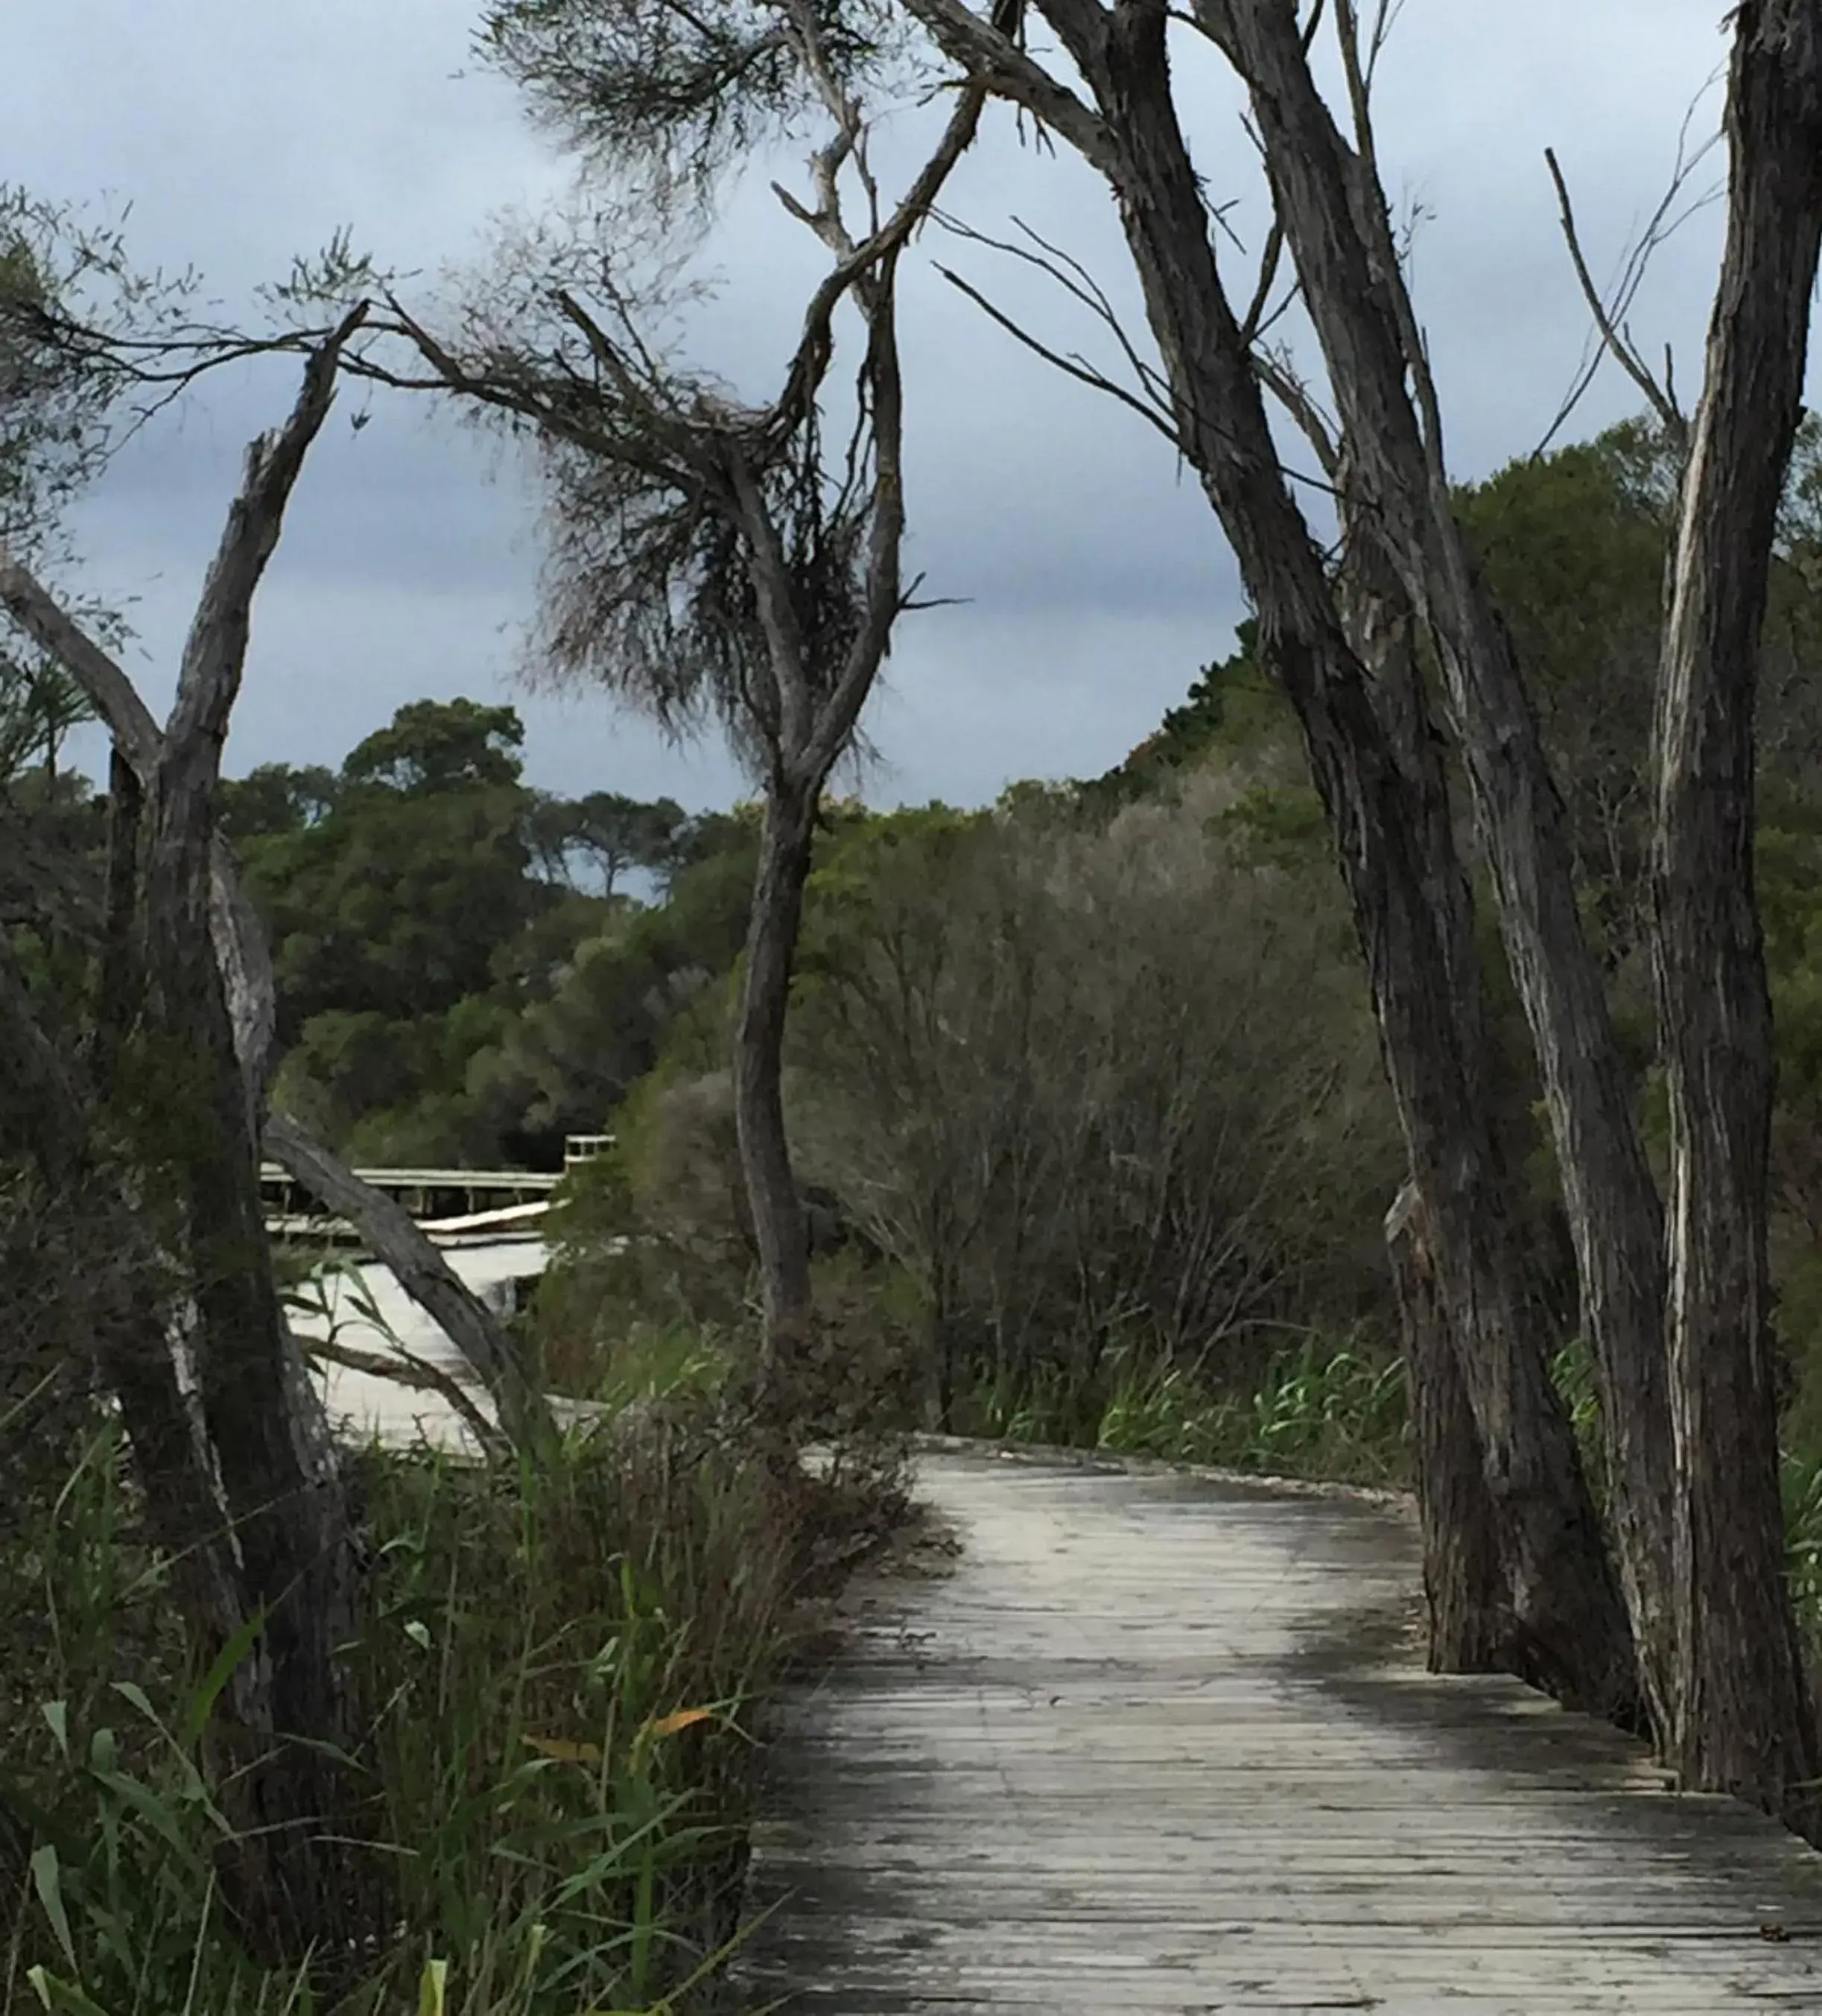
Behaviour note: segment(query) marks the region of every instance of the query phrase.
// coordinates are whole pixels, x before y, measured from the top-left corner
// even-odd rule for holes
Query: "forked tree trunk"
[[[1671,1120],[1669,1340],[1682,1494],[1676,1530],[1676,1568],[1688,1615],[1680,1650],[1672,1752],[1687,1784],[1734,1792],[1822,1838],[1816,1730],[1784,1576],[1777,1434],[1778,1399],[1766,1258],[1767,1151],[1773,1081],[1773,1031],[1754,880],[1755,704],[1771,548],[1800,408],[1822,221],[1822,7],[1813,0],[1764,0],[1739,8],[1727,116],[1732,166],[1727,251],[1709,339],[1706,380],[1684,483],[1656,724],[1658,787],[1653,869],[1655,950]]]
[[[1407,381],[1427,387],[1426,369],[1376,173],[1347,146],[1314,81],[1295,13],[1274,0],[1197,0],[1197,18],[1248,86],[1278,217],[1291,246],[1352,455],[1360,509],[1375,519],[1410,598],[1435,638],[1496,884],[1501,931],[1537,1051],[1579,1266],[1585,1323],[1601,1372],[1611,1517],[1647,1701],[1661,1739],[1668,1731],[1678,1615],[1670,1564],[1675,1463],[1662,1340],[1662,1217],[1637,1123],[1635,1086],[1614,1036],[1602,977],[1581,926],[1564,811],[1545,758],[1540,729],[1505,629],[1453,516],[1439,439],[1425,437]]]
[[[1320,555],[1287,491],[1245,340],[1226,299],[1212,254],[1207,210],[1172,103],[1163,5],[1127,4],[1100,36],[1071,38],[1068,18],[1056,22],[1104,115],[1099,162],[1113,183],[1173,395],[1179,434],[1232,543],[1260,624],[1262,653],[1296,709],[1348,884],[1414,1177],[1431,1215],[1441,1291],[1460,1319],[1460,1362],[1482,1438],[1487,1486],[1497,1510],[1504,1570],[1533,1676],[1568,1701],[1625,1719],[1634,1712],[1637,1687],[1629,1636],[1601,1531],[1536,1324],[1521,1240],[1493,1132],[1467,888],[1451,835],[1413,813],[1412,792],[1339,621]]]

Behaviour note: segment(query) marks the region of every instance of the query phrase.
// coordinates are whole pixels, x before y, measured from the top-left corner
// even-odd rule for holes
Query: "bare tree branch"
[[[1168,387],[1161,373],[1145,358],[1104,290],[1083,264],[1017,217],[1011,221],[1030,244],[996,238],[945,213],[936,219],[948,232],[1032,266],[1086,308],[1108,329],[1143,391],[1143,394],[1175,434]],[[978,293],[945,272],[945,276],[986,308],[988,304]],[[997,313],[994,318],[1023,340],[1023,333]],[[1093,369],[1078,357],[1074,361],[1086,372]]]
[[[81,682],[115,740],[123,747],[142,779],[149,779],[155,772],[164,740],[156,720],[118,664],[70,617],[20,562],[0,549],[0,606],[49,655],[67,667]]]
[[[263,1114],[265,1139],[271,1152],[331,1208],[355,1222],[410,1294],[448,1333],[487,1383],[511,1432],[536,1435],[548,1418],[502,1332],[415,1223],[284,1115]],[[157,790],[165,766],[165,738],[118,664],[74,622],[32,575],[15,560],[0,561],[0,604],[81,680],[143,784]],[[246,898],[225,841],[209,835],[210,933],[235,1028],[237,1054],[249,1083],[249,1097],[263,1105],[273,1022],[271,969],[263,930]],[[269,528],[243,508],[232,517],[217,570],[219,577],[257,578],[247,556],[228,550],[237,532],[256,552]],[[219,681],[235,675],[232,650],[205,638],[186,655],[200,668],[196,677]],[[312,380],[293,420],[313,431],[326,408],[327,386],[320,376]],[[249,484],[294,480],[296,470],[255,452],[249,455]],[[209,706],[199,702],[193,715],[205,741],[211,733]]]
[[[970,283],[949,268],[936,263],[936,272],[975,304],[994,322],[1016,340],[1054,367],[1086,385],[1112,397],[1132,409],[1180,452],[1182,441],[1172,420],[1147,401],[1086,363],[1081,357],[1056,351],[1028,331]]]
[[[1086,160],[1104,171],[1115,163],[1115,144],[1102,117],[1020,48],[1010,33],[1020,12],[996,8],[991,17],[977,14],[961,0],[906,0],[906,9],[925,27],[946,55],[960,65],[970,81],[1010,101],[1030,114],[1040,128],[1048,128],[1063,135]]]
[[[1544,157],[1557,196],[1561,231],[1578,281],[1604,350],[1611,355],[1639,389],[1666,432],[1680,442],[1687,440],[1688,420],[1676,404],[1670,387],[1667,351],[1665,381],[1661,385],[1629,340],[1621,320],[1637,284],[1636,277],[1622,291],[1613,311],[1608,309],[1587,265],[1577,229],[1568,188],[1554,148],[1546,148]],[[1572,412],[1597,368],[1601,350],[1598,347],[1539,446],[1540,454]]]
[[[330,337],[311,354],[293,411],[280,430],[257,439],[247,451],[245,473],[203,585],[179,667],[178,692],[166,729],[160,784],[161,815],[168,818],[180,806],[184,820],[200,833],[208,823],[207,796],[215,782],[230,711],[239,692],[249,638],[252,600],[280,537],[284,511],[308,452],[333,404],[340,353],[369,313],[365,301],[348,311]]]
[[[436,1392],[465,1424],[484,1454],[496,1458],[508,1453],[510,1446],[459,1381],[441,1368],[401,1347],[398,1356],[363,1351],[332,1340],[293,1333],[305,1360],[319,1360],[416,1389]]]

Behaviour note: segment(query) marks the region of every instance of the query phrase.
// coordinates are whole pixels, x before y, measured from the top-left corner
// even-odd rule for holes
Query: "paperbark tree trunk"
[[[221,958],[216,936],[224,895],[211,803],[247,649],[250,608],[303,459],[329,409],[340,349],[362,319],[357,312],[309,360],[299,399],[284,426],[253,445],[185,646],[171,717],[161,736],[129,683],[23,571],[0,560],[0,601],[84,681],[113,731],[117,752],[143,790],[123,791],[113,823],[108,947],[95,1056],[107,1080],[77,1102],[84,1157],[102,1111],[124,1147],[94,1172],[115,1183],[119,1207],[164,1273],[179,1283],[155,1352],[148,1323],[121,1327],[103,1349],[160,1533],[209,1565],[180,1578],[204,1651],[243,1643],[208,1731],[218,1794],[235,1826],[220,1857],[224,1898],[255,1948],[275,1959],[333,1964],[369,1906],[384,1909],[373,1870],[352,1880],[352,1780],[337,1761],[349,1744],[335,1658],[354,1622],[352,1569],[343,1477],[326,1453],[320,1404],[301,1372],[276,1294],[258,1186],[258,1121],[265,1060],[257,1000],[239,1028],[233,1010],[247,962]],[[182,1391],[178,1352],[193,1370],[196,1406]]]
[[[225,1874],[230,1903],[257,1944],[276,1955],[332,1957],[354,1933],[368,1886],[351,1881],[352,1782],[337,1759],[349,1742],[336,1658],[355,1618],[348,1507],[338,1466],[320,1461],[320,1428],[300,1416],[320,1406],[301,1378],[273,1275],[259,1186],[259,1078],[243,1054],[217,942],[218,866],[212,803],[222,747],[244,664],[253,596],[279,537],[286,502],[333,398],[337,358],[358,315],[311,358],[297,402],[285,425],[250,445],[243,481],[203,585],[180,665],[177,697],[147,783],[137,962],[144,993],[133,1044],[164,1085],[181,1095],[168,1116],[146,1129],[146,1175],[169,1176],[182,1222],[181,1247],[192,1319],[187,1340],[210,1455],[231,1528],[245,1617],[257,1628],[227,1692],[239,1729],[218,1723],[213,1739],[237,1767],[222,1787],[238,1824]]]
[[[326,1748],[347,1742],[335,1654],[354,1623],[347,1508],[338,1477],[311,1474],[292,1423],[295,1395],[286,1366],[289,1339],[272,1274],[259,1190],[257,1147],[207,926],[207,838],[166,817],[154,842],[147,887],[147,975],[152,1009],[144,1034],[186,1094],[169,1165],[183,1205],[195,1323],[190,1337],[203,1417],[235,1539],[247,1615],[261,1625],[229,1691],[241,1726],[229,1748],[238,1771],[226,1790],[238,1826],[229,1901],[263,1946],[293,1956],[337,1940],[351,1899],[339,1836],[345,1834],[349,1788]]]
[[[502,1426],[523,1446],[535,1447],[553,1432],[549,1411],[504,1330],[412,1221],[289,1117],[272,1115],[269,1144],[274,1154],[327,1207],[357,1224],[373,1251],[463,1352],[490,1393]],[[250,1113],[267,1125],[267,1093],[275,1060],[275,1000],[271,963],[261,923],[245,895],[229,848],[218,834],[211,842],[211,927]],[[27,571],[0,553],[0,605],[77,679],[112,733],[118,756],[142,792],[152,783],[164,754],[165,736],[121,668],[74,623]],[[301,1406],[321,1415],[307,1384],[297,1391]],[[321,1441],[317,1427],[304,1423],[308,1440]]]
[[[1660,1738],[1669,1730],[1678,1610],[1671,1567],[1675,1463],[1664,1348],[1662,1218],[1637,1125],[1635,1088],[1615,1041],[1602,977],[1581,926],[1564,811],[1546,761],[1539,726],[1505,630],[1454,519],[1424,362],[1374,165],[1348,147],[1315,84],[1294,13],[1275,0],[1198,0],[1197,19],[1248,85],[1279,218],[1291,248],[1352,455],[1360,509],[1375,520],[1411,598],[1436,641],[1497,892],[1499,920],[1540,1064],[1580,1274],[1585,1325],[1601,1372],[1611,1517],[1642,1680]],[[1364,126],[1364,89],[1356,93],[1357,123]],[[1417,383],[1424,424],[1406,387]]]
[[[1163,5],[1128,4],[1113,13],[1065,5],[1046,11],[1100,103],[1093,155],[1113,184],[1172,391],[1179,435],[1234,549],[1260,627],[1262,651],[1296,709],[1352,897],[1413,1174],[1431,1216],[1442,1294],[1457,1320],[1460,1366],[1482,1438],[1487,1488],[1497,1510],[1503,1563],[1530,1674],[1566,1701],[1625,1719],[1634,1712],[1637,1684],[1626,1618],[1565,1410],[1552,1385],[1484,1085],[1485,1051],[1466,880],[1444,818],[1413,790],[1377,711],[1361,663],[1342,632],[1321,557],[1287,490],[1244,337],[1226,301],[1212,255],[1207,211],[1171,99]]]
[[[1755,888],[1755,705],[1773,535],[1799,418],[1822,225],[1822,8],[1813,0],[1767,0],[1738,9],[1727,120],[1732,163],[1727,250],[1709,338],[1706,378],[1682,496],[1656,723],[1658,781],[1653,873],[1655,960],[1671,1123],[1669,1342],[1682,1495],[1676,1533],[1676,1566],[1686,1608],[1670,1749],[1687,1784],[1733,1792],[1822,1838],[1816,1730],[1784,1576],[1777,1434],[1777,1387],[1766,1258],[1767,1153],[1774,1072],[1772,1023]]]
[[[1525,1670],[1525,1658],[1507,1597],[1496,1510],[1485,1482],[1481,1442],[1442,1296],[1415,1185],[1406,1181],[1386,1216],[1386,1237],[1400,1311],[1423,1553],[1423,1577],[1428,1623],[1428,1665],[1432,1672],[1466,1673]]]

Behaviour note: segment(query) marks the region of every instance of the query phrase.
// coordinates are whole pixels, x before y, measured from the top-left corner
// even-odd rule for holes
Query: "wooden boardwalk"
[[[769,1763],[768,1815],[757,1832],[749,1908],[776,1907],[751,1936],[742,1992],[814,2016],[1203,2016],[1203,2012],[1382,2010],[1392,2016],[1609,2016],[1609,2012],[1822,2011],[1822,1857],[1732,1801],[1671,1795],[1640,1747],[1506,1680],[1435,1679],[1422,1672],[1412,1628],[1417,1550],[1408,1514],[1374,1499],[946,1450],[922,1461],[923,1489],[963,1543],[951,1575],[877,1584],[863,1597],[854,1645],[824,1682],[794,1702]]]

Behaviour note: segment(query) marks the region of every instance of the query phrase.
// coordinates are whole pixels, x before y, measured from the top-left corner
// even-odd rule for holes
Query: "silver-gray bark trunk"
[[[1822,225],[1822,9],[1812,0],[1767,0],[1739,9],[1727,117],[1732,163],[1727,250],[1709,338],[1706,379],[1683,491],[1656,725],[1658,787],[1653,869],[1654,943],[1671,1124],[1669,1348],[1682,1495],[1676,1533],[1676,1568],[1686,1611],[1671,1751],[1687,1784],[1733,1792],[1822,1835],[1816,1730],[1786,1584],[1777,1439],[1778,1390],[1766,1258],[1767,1151],[1773,1081],[1773,1030],[1754,881],[1755,704],[1773,531],[1799,418]]]
[[[1286,488],[1245,340],[1223,293],[1210,246],[1208,217],[1172,103],[1161,5],[1127,5],[1110,18],[1105,36],[1070,38],[1068,15],[1057,23],[1100,101],[1112,149],[1104,164],[1113,183],[1173,395],[1179,434],[1235,550],[1260,626],[1262,653],[1296,709],[1352,898],[1413,1175],[1431,1222],[1441,1291],[1458,1325],[1459,1359],[1479,1431],[1511,1598],[1533,1675],[1566,1700],[1622,1718],[1633,1712],[1637,1683],[1626,1617],[1566,1414],[1551,1384],[1511,1193],[1493,1134],[1467,889],[1446,813],[1414,790],[1378,716],[1362,664],[1343,634],[1320,556]]]
[[[1581,1279],[1584,1323],[1601,1373],[1610,1509],[1641,1678],[1660,1737],[1669,1727],[1678,1613],[1672,1568],[1674,1456],[1663,1342],[1662,1216],[1637,1126],[1637,1089],[1615,1041],[1601,974],[1581,927],[1565,812],[1545,758],[1540,729],[1504,628],[1453,515],[1439,439],[1427,438],[1406,382],[1424,368],[1377,178],[1345,142],[1315,85],[1294,13],[1273,0],[1200,0],[1198,18],[1248,85],[1279,218],[1293,252],[1349,448],[1359,510],[1376,520],[1408,592],[1435,639],[1496,891],[1500,924],[1539,1061]]]

